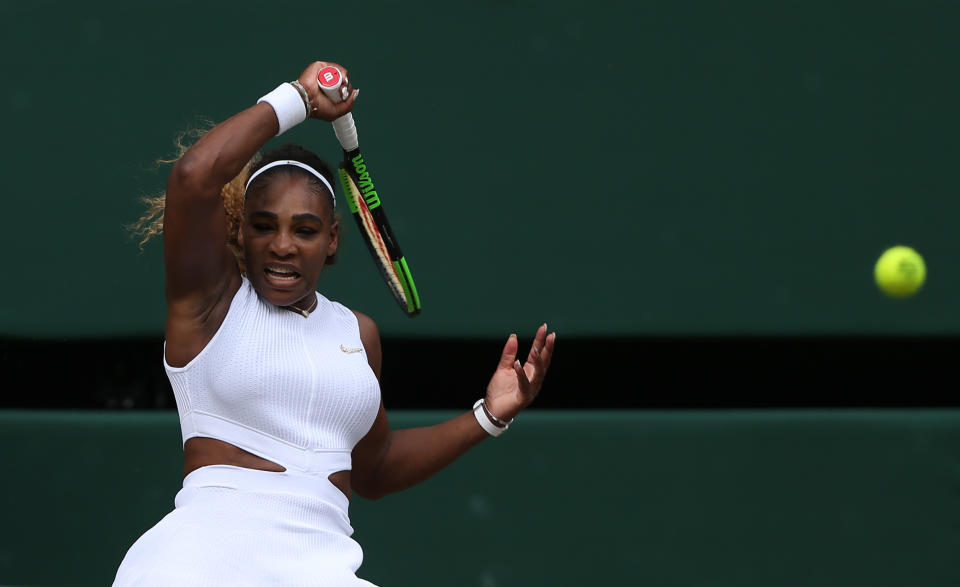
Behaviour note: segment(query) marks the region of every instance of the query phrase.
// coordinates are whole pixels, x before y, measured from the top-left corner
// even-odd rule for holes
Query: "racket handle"
[[[347,81],[337,67],[327,66],[318,71],[318,82],[319,86],[326,96],[334,103],[340,103],[348,97],[348,88]],[[344,151],[350,152],[358,149],[358,138],[355,124],[351,113],[348,113],[332,122],[335,133]]]

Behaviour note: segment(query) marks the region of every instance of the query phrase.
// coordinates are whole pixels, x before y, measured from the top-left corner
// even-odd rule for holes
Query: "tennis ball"
[[[886,250],[877,260],[874,271],[877,285],[886,295],[896,298],[906,298],[916,293],[924,283],[926,275],[926,267],[923,259],[913,248],[906,246],[895,246]]]

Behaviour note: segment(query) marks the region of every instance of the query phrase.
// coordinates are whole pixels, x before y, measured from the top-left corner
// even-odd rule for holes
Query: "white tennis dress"
[[[137,540],[128,551],[116,575],[114,586],[370,586],[355,575],[362,561],[362,548],[352,539],[347,497],[327,479],[334,472],[351,469],[351,450],[370,429],[380,406],[379,384],[367,361],[355,315],[349,309],[318,294],[318,306],[307,318],[262,301],[245,277],[219,330],[199,355],[182,368],[164,365],[175,394],[184,442],[198,436],[222,440],[285,467],[285,473],[267,472],[225,465],[204,466],[187,475],[175,499],[175,509]]]

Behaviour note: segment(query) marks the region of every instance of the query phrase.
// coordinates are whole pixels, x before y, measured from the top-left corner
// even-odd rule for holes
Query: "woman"
[[[167,306],[164,361],[177,401],[184,442],[184,480],[173,511],[132,545],[118,571],[114,585],[370,585],[355,576],[362,560],[362,549],[353,541],[347,510],[352,493],[372,500],[412,486],[432,476],[489,435],[499,435],[537,395],[550,362],[556,336],[541,325],[523,366],[516,360],[518,341],[510,335],[484,396],[471,411],[432,427],[390,431],[379,389],[381,350],[377,326],[369,317],[331,301],[316,292],[320,272],[337,254],[338,230],[332,172],[316,155],[294,145],[256,157],[268,140],[309,117],[332,121],[351,110],[358,92],[348,85],[349,97],[336,105],[324,96],[316,82],[317,72],[329,63],[315,61],[293,82],[282,84],[251,107],[209,130],[174,163],[162,204]]]

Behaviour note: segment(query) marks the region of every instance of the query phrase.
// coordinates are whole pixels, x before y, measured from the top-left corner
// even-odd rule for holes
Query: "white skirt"
[[[286,472],[267,472],[225,465],[200,467],[187,476],[175,500],[175,509],[138,539],[128,551],[116,575],[114,586],[231,586],[371,587],[372,583],[358,578],[355,574],[362,561],[362,549],[351,537],[353,531],[347,513],[349,499],[325,477]]]

